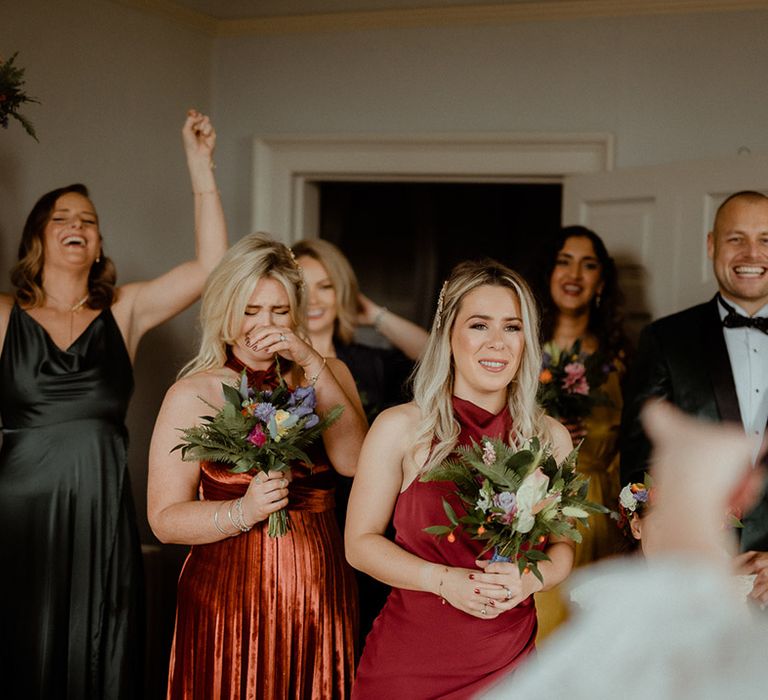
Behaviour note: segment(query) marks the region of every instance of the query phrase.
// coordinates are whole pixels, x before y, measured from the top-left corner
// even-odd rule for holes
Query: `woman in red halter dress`
[[[344,560],[341,537],[335,520],[332,469],[352,476],[366,427],[364,415],[351,375],[341,361],[323,358],[303,340],[304,296],[300,271],[286,246],[254,233],[235,244],[210,276],[203,298],[201,314],[203,332],[202,349],[167,395],[156,424],[150,452],[148,514],[154,533],[163,541],[193,545],[179,580],[176,626],[168,686],[168,698],[248,698],[257,699],[347,698],[354,669],[357,616],[354,576]],[[291,474],[232,474],[221,464],[183,462],[173,448],[179,441],[179,429],[197,423],[201,415],[223,402],[221,383],[236,385],[243,370],[252,386],[265,389],[277,384],[275,354],[281,355],[285,382],[292,386],[305,383],[315,386],[319,414],[335,405],[344,406],[342,417],[324,432],[322,443],[312,447],[313,468],[292,464]],[[267,517],[285,506],[290,514],[291,530],[281,538],[267,535]]]
[[[572,449],[568,430],[538,410],[535,399],[540,358],[535,304],[527,285],[517,274],[492,260],[457,265],[443,288],[428,345],[414,381],[414,402],[386,410],[374,423],[364,443],[351,496],[346,529],[347,557],[352,564],[394,588],[367,638],[352,695],[361,700],[392,697],[409,700],[470,698],[518,666],[534,649],[536,614],[531,594],[562,582],[572,567],[573,551],[570,542],[552,539],[544,547],[551,560],[540,565],[543,584],[531,573],[520,575],[516,564],[480,559],[483,544],[457,532],[453,542],[424,533],[424,527],[446,523],[441,499],[445,496],[460,514],[461,507],[451,482],[421,482],[420,475],[450,455],[458,446],[488,435],[512,441],[537,435],[553,444],[556,456],[561,459]],[[395,543],[382,536],[389,518],[394,515]]]

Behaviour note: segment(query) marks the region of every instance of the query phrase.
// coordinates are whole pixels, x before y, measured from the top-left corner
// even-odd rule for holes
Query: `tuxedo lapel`
[[[703,343],[702,348],[706,355],[716,402],[721,420],[742,423],[734,379],[717,306],[717,301],[715,297],[706,307],[702,325]]]

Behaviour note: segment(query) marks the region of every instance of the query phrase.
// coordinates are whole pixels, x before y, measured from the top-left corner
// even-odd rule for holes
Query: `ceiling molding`
[[[516,3],[385,10],[260,17],[244,19],[218,19],[184,7],[170,0],[112,0],[117,2],[156,14],[214,36],[245,36],[337,32],[399,28],[436,27],[499,24],[509,24],[534,21],[548,21],[702,13],[768,10],[768,0],[562,0],[558,1],[534,0]]]

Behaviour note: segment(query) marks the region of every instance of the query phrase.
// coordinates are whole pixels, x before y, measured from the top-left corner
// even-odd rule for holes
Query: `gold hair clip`
[[[286,246],[287,249],[297,271],[298,271],[300,279],[299,285],[302,289],[305,285],[305,281],[303,271],[301,267],[298,263],[294,252],[290,246]]]
[[[435,319],[435,329],[439,332],[441,325],[443,308],[445,295],[448,284],[448,279],[443,284],[439,295],[438,300]]]

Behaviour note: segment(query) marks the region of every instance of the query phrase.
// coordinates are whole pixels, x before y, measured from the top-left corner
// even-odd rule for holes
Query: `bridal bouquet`
[[[543,362],[539,378],[538,401],[548,414],[555,418],[578,419],[589,415],[593,406],[611,404],[610,398],[598,388],[607,380],[609,373],[615,369],[599,352],[588,354],[581,352],[581,341],[576,341],[572,348],[563,351],[553,343],[546,343],[543,347]]]
[[[18,53],[14,53],[6,62],[0,56],[0,126],[8,128],[10,116],[19,121],[28,134],[37,140],[36,132],[29,120],[18,112],[19,107],[25,103],[33,103],[38,101],[23,93],[24,82],[24,69],[13,65]]]
[[[576,473],[577,447],[559,465],[547,445],[542,445],[538,438],[531,438],[523,448],[517,450],[498,439],[483,437],[480,444],[458,447],[455,457],[449,458],[423,476],[421,481],[452,481],[466,513],[459,515],[444,497],[442,505],[450,524],[427,527],[424,531],[439,536],[446,536],[449,542],[455,541],[454,530],[461,528],[475,539],[486,543],[483,553],[493,550],[493,559],[516,561],[521,574],[530,570],[541,581],[538,563],[550,558],[540,549],[550,535],[563,536],[580,543],[582,535],[575,526],[576,520],[586,524],[589,514],[609,512],[604,506],[586,500],[589,479]]]
[[[311,461],[304,449],[341,415],[343,408],[337,405],[322,418],[315,412],[316,402],[315,390],[311,386],[289,389],[281,376],[279,385],[273,389],[256,391],[248,387],[247,378],[243,372],[238,389],[222,383],[225,402],[214,416],[202,416],[202,425],[181,429],[184,441],[172,449],[180,451],[184,461],[208,461],[229,464],[233,473],[281,471],[288,471],[290,462],[299,461],[311,466]],[[283,509],[269,515],[268,536],[277,537],[284,535],[290,527],[288,513]]]

